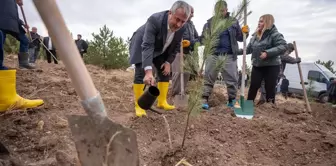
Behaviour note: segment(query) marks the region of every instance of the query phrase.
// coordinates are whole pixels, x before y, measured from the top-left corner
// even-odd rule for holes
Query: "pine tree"
[[[19,41],[15,38],[10,35],[7,35],[6,38],[4,45],[4,52],[7,54],[16,54],[18,52],[19,48]]]
[[[84,59],[86,63],[91,64],[97,65],[107,69],[112,69],[127,68],[129,64],[128,63],[128,55],[127,44],[120,36],[119,38],[114,36],[113,31],[111,31],[105,24],[100,30],[99,34],[92,33],[93,39],[93,40],[88,42],[89,48],[88,47],[88,52]]]
[[[320,64],[324,66],[328,69],[333,73],[336,74],[336,72],[333,67],[334,65],[334,61],[329,60],[325,62],[326,61],[324,61],[319,60],[315,62],[318,64]]]

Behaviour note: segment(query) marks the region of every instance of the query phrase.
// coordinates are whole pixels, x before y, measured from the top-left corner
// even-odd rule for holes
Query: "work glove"
[[[183,48],[189,47],[190,45],[190,41],[188,40],[183,40],[182,43]]]
[[[296,63],[300,63],[301,62],[301,58],[299,57],[297,58],[296,59]]]
[[[241,29],[243,33],[247,34],[248,32],[249,34],[249,29],[248,25],[244,25]]]

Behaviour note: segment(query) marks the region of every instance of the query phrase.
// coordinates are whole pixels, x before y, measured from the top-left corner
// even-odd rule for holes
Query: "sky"
[[[248,8],[253,13],[247,18],[247,23],[252,33],[256,29],[259,17],[264,14],[272,14],[275,19],[275,24],[280,32],[284,35],[285,39],[288,43],[296,40],[299,54],[303,62],[312,62],[320,59],[324,61],[331,60],[336,61],[334,54],[336,51],[336,9],[336,0],[280,0],[276,1],[270,0],[252,0]],[[131,36],[136,29],[146,22],[147,19],[151,14],[165,10],[169,10],[175,0],[94,0],[56,0],[67,25],[75,38],[77,34],[82,34],[83,39],[92,39],[92,32],[97,33],[102,26],[106,24],[114,33],[114,35],[126,39]],[[199,34],[202,32],[202,28],[207,19],[211,18],[214,5],[217,0],[184,0],[194,7],[194,16],[193,21]],[[43,36],[47,36],[47,31],[32,1],[33,0],[25,0],[23,6],[28,23],[32,27],[34,26],[38,28],[38,33]],[[229,11],[235,10],[241,1],[235,0],[227,0]],[[239,69],[242,63],[241,56],[238,60]],[[250,64],[250,56],[247,56],[247,63]],[[293,52],[291,56],[295,56]],[[241,48],[243,43],[240,43]],[[250,36],[247,40],[249,42]]]

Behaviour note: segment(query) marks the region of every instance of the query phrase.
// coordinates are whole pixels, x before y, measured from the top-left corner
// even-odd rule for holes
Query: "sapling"
[[[221,4],[215,6],[211,23],[210,27],[203,29],[202,38],[201,42],[204,47],[203,54],[201,60],[201,65],[199,68],[199,51],[198,49],[201,44],[197,43],[194,45],[195,51],[191,52],[191,55],[186,55],[186,63],[184,64],[185,70],[190,72],[195,71],[199,71],[194,81],[188,87],[189,91],[189,95],[187,111],[187,117],[186,122],[185,129],[182,142],[182,149],[184,146],[186,137],[189,125],[190,115],[197,115],[201,112],[202,108],[202,92],[204,81],[202,75],[203,70],[206,60],[209,56],[214,54],[215,48],[218,44],[220,34],[238,21],[241,22],[243,18],[243,14],[244,8],[248,6],[249,1],[242,1],[235,11],[231,12],[231,18],[223,19],[222,10],[224,0],[218,0],[216,4]],[[217,73],[221,70],[224,65],[226,56],[221,56],[220,60],[217,61],[215,69]]]

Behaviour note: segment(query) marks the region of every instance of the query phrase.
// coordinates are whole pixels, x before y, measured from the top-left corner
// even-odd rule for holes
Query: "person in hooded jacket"
[[[286,67],[286,64],[294,64],[302,62],[300,57],[296,58],[295,58],[289,55],[294,51],[294,45],[292,43],[288,43],[287,46],[287,50],[284,54],[280,55],[281,61],[280,70],[277,82],[279,82],[280,78],[284,76],[284,72]],[[265,84],[264,79],[261,84],[260,93],[261,91],[260,97],[258,103],[258,105],[262,104],[266,102],[266,95]]]
[[[286,42],[282,34],[279,32],[274,24],[274,17],[270,14],[265,14],[260,17],[257,29],[253,35],[247,47],[247,54],[252,54],[251,58],[252,64],[251,82],[248,94],[248,100],[255,100],[255,98],[263,80],[265,81],[266,97],[266,102],[270,102],[275,103],[275,89],[277,82],[278,77],[280,70],[281,60],[280,55],[285,53],[286,49]],[[241,48],[239,54],[242,54],[243,50]]]

